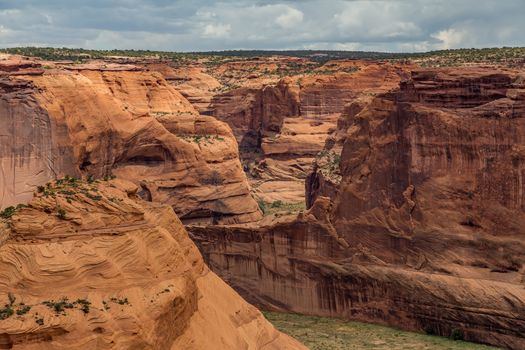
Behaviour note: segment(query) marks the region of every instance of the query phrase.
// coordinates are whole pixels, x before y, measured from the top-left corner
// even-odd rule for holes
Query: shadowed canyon
[[[197,55],[174,60],[156,56],[113,56],[46,59],[7,53],[0,55],[0,297],[5,308],[0,310],[0,349],[307,349],[299,342],[275,329],[257,309],[354,320],[443,336],[461,334],[461,339],[516,350],[525,349],[525,72],[522,61],[446,64],[437,57],[418,59],[343,59],[278,55],[225,56]]]

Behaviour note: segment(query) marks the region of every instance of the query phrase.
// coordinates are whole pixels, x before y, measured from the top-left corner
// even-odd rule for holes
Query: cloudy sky
[[[525,46],[525,0],[299,0],[81,0],[0,0],[0,47],[27,46],[63,46],[102,49],[125,48],[182,51],[195,51],[237,49],[324,49],[390,51],[416,51],[468,47]]]

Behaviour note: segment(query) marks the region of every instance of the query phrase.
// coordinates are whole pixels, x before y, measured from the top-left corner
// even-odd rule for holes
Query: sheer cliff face
[[[206,267],[197,249],[188,237],[180,221],[170,207],[143,201],[136,196],[138,186],[123,180],[84,182],[69,178],[48,184],[30,203],[30,207],[19,209],[7,222],[0,219],[0,295],[3,307],[0,311],[0,347],[4,349],[176,349],[306,349],[298,343],[275,330],[254,307],[248,304]]]
[[[1,140],[7,147],[2,155],[4,190],[2,206],[24,201],[37,185],[58,175],[92,176],[98,178],[111,174],[127,178],[141,185],[143,198],[171,205],[183,220],[194,222],[235,223],[257,220],[260,216],[256,202],[252,199],[247,182],[238,158],[238,147],[229,127],[211,117],[200,116],[186,99],[166,82],[159,73],[147,72],[132,66],[104,65],[76,66],[74,70],[54,69],[30,75],[21,68],[12,92],[4,95],[0,105],[5,116],[1,122],[15,131]],[[17,186],[8,186],[16,178]],[[8,81],[13,81],[14,77],[7,77]]]
[[[38,89],[32,84],[24,80],[4,78],[0,78],[0,131],[0,173],[0,202],[2,207],[13,205],[31,199],[35,186],[55,176],[55,169],[68,169],[73,176],[77,174],[73,167],[67,164],[73,160],[71,147],[60,147],[56,140],[65,137],[67,131],[63,128],[57,127],[46,111],[40,107],[34,96]]]
[[[310,210],[293,221],[255,230],[235,228],[191,229],[211,267],[249,299],[266,307],[316,314],[346,317],[428,331],[447,336],[455,329],[462,329],[467,339],[518,349],[525,347],[525,322],[520,315],[525,314],[525,220],[522,177],[524,153],[525,107],[523,76],[522,72],[476,68],[464,69],[415,70],[395,91],[349,105],[338,124],[339,129],[325,151],[341,155],[338,165],[331,173],[319,165],[313,175],[306,195],[312,205]]]
[[[524,91],[517,73],[486,70],[463,69],[459,71],[450,70],[413,72],[413,80],[403,83],[399,92],[377,98],[362,112],[357,115],[348,130],[342,153],[340,170],[343,175],[339,195],[335,199],[335,207],[331,217],[339,233],[354,239],[362,231],[371,232],[389,230],[390,234],[410,238],[414,232],[428,233],[428,237],[436,236],[436,232],[455,235],[521,236],[525,227],[522,178],[525,137],[525,108]]]

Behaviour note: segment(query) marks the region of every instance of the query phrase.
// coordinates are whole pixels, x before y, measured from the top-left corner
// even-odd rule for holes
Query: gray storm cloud
[[[207,0],[175,1],[160,0],[154,1],[137,0],[93,1],[50,0],[42,1],[18,0],[0,0],[0,47],[27,46],[62,46],[100,49],[125,48],[184,51],[195,51],[237,49],[319,49],[393,51],[422,51],[466,47],[525,46],[525,3],[521,0],[454,0],[347,1],[343,0],[263,1],[234,0],[212,1]]]

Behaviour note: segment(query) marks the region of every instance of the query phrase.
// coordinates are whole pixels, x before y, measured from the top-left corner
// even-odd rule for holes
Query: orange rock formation
[[[314,63],[303,60],[266,58],[254,61],[242,60],[220,64],[216,67],[183,69],[168,71],[157,66],[150,66],[174,80],[176,89],[193,101],[203,113],[212,115],[230,125],[239,142],[245,168],[251,175],[251,184],[258,197],[268,202],[283,200],[287,202],[302,202],[304,198],[304,180],[311,170],[313,160],[323,148],[328,136],[336,130],[336,123],[346,104],[359,98],[385,92],[397,86],[404,69],[400,66],[359,61],[334,61],[313,69]],[[288,74],[283,79],[280,74]]]
[[[135,66],[99,63],[52,68],[29,75],[25,65],[3,62],[1,66],[10,71],[18,67],[15,78],[12,71],[1,82],[0,112],[7,117],[0,120],[3,130],[12,130],[3,137],[0,157],[2,164],[0,183],[2,207],[29,199],[36,185],[61,175],[92,176],[98,178],[112,174],[129,179],[140,185],[144,198],[173,206],[177,214],[186,222],[233,223],[254,221],[260,218],[259,208],[253,199],[238,157],[238,147],[229,127],[211,117],[200,116],[188,101],[158,73],[145,71]]]
[[[138,187],[124,180],[82,182],[72,178],[58,180],[40,189],[28,207],[19,209],[8,222],[0,221],[0,295],[3,307],[0,311],[0,349],[205,349],[307,349],[294,340],[276,331],[253,306],[248,304],[206,267],[197,249],[188,237],[180,221],[169,206],[142,201],[136,195]]]

